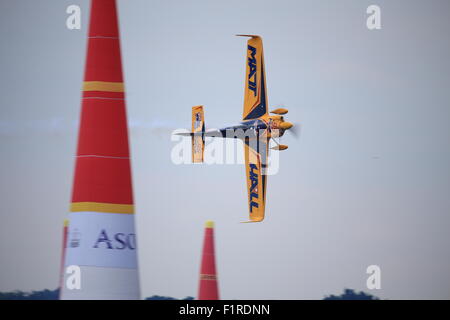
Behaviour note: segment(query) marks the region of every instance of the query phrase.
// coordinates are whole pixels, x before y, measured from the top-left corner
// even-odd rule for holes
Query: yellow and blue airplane
[[[240,36],[251,37],[247,43],[247,54],[244,101],[243,119],[239,124],[206,132],[203,106],[193,106],[192,111],[192,132],[177,134],[192,137],[192,162],[197,163],[203,162],[205,142],[205,137],[218,137],[240,139],[244,141],[244,146],[249,212],[249,222],[261,222],[265,215],[265,206],[267,177],[266,173],[268,157],[268,149],[271,138],[276,144],[273,150],[286,150],[288,146],[280,144],[273,138],[279,138],[289,129],[293,127],[292,123],[284,121],[283,115],[289,111],[283,108],[278,108],[270,112],[275,115],[269,115],[267,104],[267,96],[262,37],[255,35],[237,35]]]

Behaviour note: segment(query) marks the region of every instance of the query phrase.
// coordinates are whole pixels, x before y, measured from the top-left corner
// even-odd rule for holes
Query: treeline
[[[327,296],[322,300],[379,300],[379,298],[369,294],[362,292],[362,291],[358,293],[356,292],[352,289],[344,289],[344,293],[340,295],[331,295]]]
[[[59,289],[52,290],[44,289],[46,290],[39,291],[25,292],[21,291],[7,292],[0,292],[0,300],[59,300]],[[331,295],[327,296],[322,300],[379,300],[379,298],[369,294],[362,292],[356,292],[352,289],[344,289],[343,293],[339,295]],[[172,297],[164,296],[154,295],[143,300],[179,300]],[[189,296],[180,300],[194,300],[194,297]]]
[[[0,292],[0,300],[59,300],[59,289],[51,290],[45,289],[40,291],[25,292],[21,291],[5,292]],[[154,295],[143,300],[177,300],[176,298],[165,296]],[[194,297],[189,296],[180,300],[194,300]]]
[[[59,298],[59,289],[53,290],[44,289],[44,290],[39,291],[25,292],[21,291],[5,292],[0,292],[0,300],[58,300]]]

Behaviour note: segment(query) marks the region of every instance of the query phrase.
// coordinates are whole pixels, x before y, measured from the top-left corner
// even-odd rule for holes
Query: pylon
[[[219,300],[218,284],[215,261],[214,236],[214,225],[213,221],[207,221],[205,225],[204,240],[201,266],[199,287],[198,300]]]
[[[125,100],[125,92],[122,71],[118,20],[115,0],[91,0],[91,7],[85,73],[82,92],[82,107],[71,204],[69,216],[69,233],[65,261],[65,279],[62,291],[62,299],[140,299],[137,259],[132,187]]]

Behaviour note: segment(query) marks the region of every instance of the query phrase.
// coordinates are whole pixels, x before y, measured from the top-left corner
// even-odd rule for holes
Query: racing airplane
[[[275,115],[269,115],[267,97],[262,38],[256,35],[236,35],[250,38],[247,43],[246,73],[245,82],[244,105],[242,120],[239,124],[223,128],[206,131],[203,106],[192,106],[192,131],[187,133],[176,133],[179,135],[192,137],[192,162],[197,163],[203,162],[205,142],[205,137],[216,137],[240,139],[244,142],[245,161],[249,211],[249,222],[261,222],[265,216],[265,208],[267,177],[266,171],[267,167],[269,143],[271,139],[277,144],[270,149],[277,150],[286,150],[289,146],[280,144],[274,139],[283,136],[286,130],[292,128],[293,124],[284,120],[283,115],[289,111],[281,107],[269,112]]]

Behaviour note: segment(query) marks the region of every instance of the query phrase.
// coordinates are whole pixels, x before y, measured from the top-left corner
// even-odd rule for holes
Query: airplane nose
[[[283,122],[279,125],[281,129],[285,130],[289,129],[293,127],[293,124],[289,122]]]

